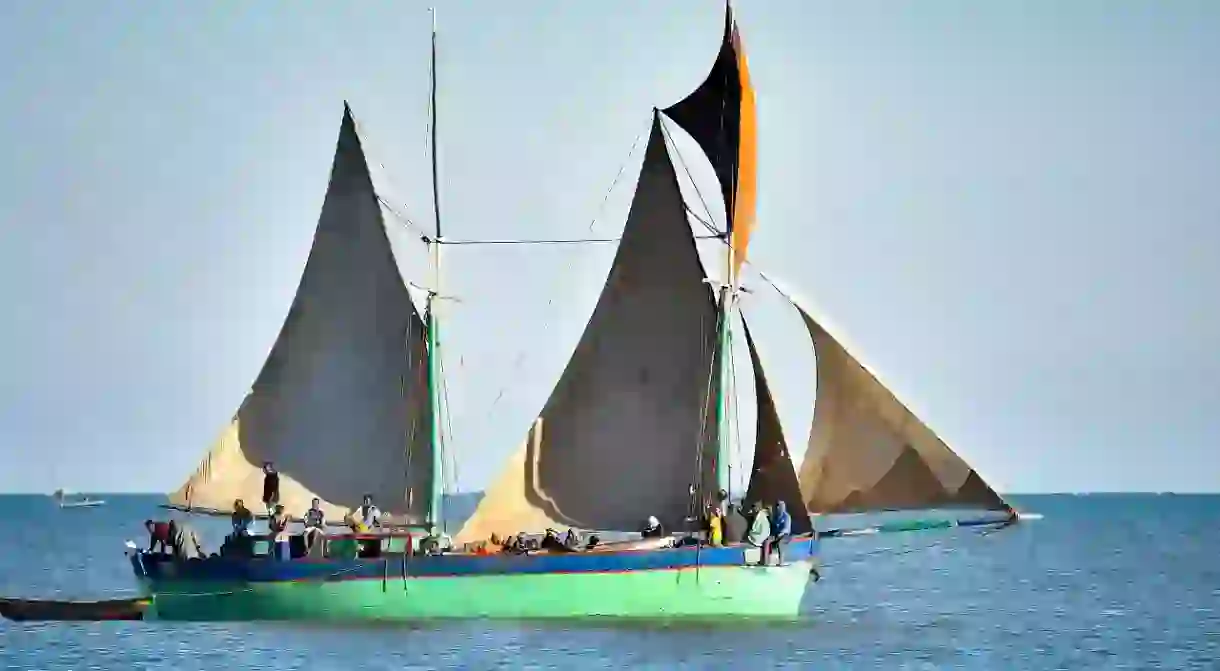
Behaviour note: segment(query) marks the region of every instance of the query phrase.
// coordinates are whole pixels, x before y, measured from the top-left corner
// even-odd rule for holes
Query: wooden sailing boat
[[[738,306],[737,278],[755,222],[755,113],[748,68],[731,11],[727,11],[722,46],[709,76],[692,94],[665,110],[656,110],[630,213],[602,294],[569,363],[523,443],[456,538],[457,544],[544,530],[633,531],[650,515],[671,529],[686,529],[719,489],[728,489],[726,368]],[[912,477],[911,468],[890,467],[893,477],[839,467],[857,458],[854,428],[871,424],[833,399],[885,398],[863,382],[831,394],[830,410],[814,411],[813,468],[797,479],[752,336],[741,321],[756,380],[757,440],[747,499],[788,504],[794,533],[781,565],[757,567],[758,549],[741,543],[676,545],[673,538],[571,552],[518,554],[418,554],[414,537],[384,545],[380,556],[281,561],[223,556],[177,563],[136,552],[131,564],[155,601],[151,613],[163,619],[400,619],[475,617],[641,617],[796,616],[819,550],[805,504],[818,510],[881,506],[901,487],[881,484]],[[275,461],[281,475],[281,500],[294,510],[304,510],[316,495],[331,515],[356,505],[368,491],[405,526],[435,535],[440,519],[441,460],[437,294],[439,271],[421,318],[399,274],[350,108],[345,108],[328,190],[306,268],[287,320],[255,384],[225,432],[187,483],[170,497],[177,506],[224,513],[236,498],[259,499],[262,463]],[[723,279],[710,283],[698,254],[662,125],[666,116],[693,137],[715,169],[726,211],[726,261]],[[926,438],[911,449],[940,476],[953,470]],[[846,364],[824,368],[830,380],[856,380]],[[829,349],[812,319],[806,317],[819,356]],[[431,245],[436,269],[443,240],[439,224]],[[927,485],[903,504],[927,503]],[[433,32],[433,108],[435,112],[435,36]],[[937,500],[952,498],[946,484]],[[912,436],[909,419],[898,426]],[[951,493],[965,501],[963,485]]]
[[[726,487],[723,377],[740,259],[728,254],[727,280],[712,288],[702,267],[662,128],[662,112],[656,111],[630,214],[605,287],[575,353],[524,444],[458,536],[457,542],[556,528],[633,532],[651,514],[672,529],[685,528],[717,490]],[[171,497],[176,503],[223,513],[236,498],[258,498],[261,463],[274,460],[281,475],[281,499],[301,510],[316,495],[334,511],[353,505],[369,489],[406,523],[435,530],[438,520],[437,328],[433,304],[420,319],[398,274],[351,111],[345,107],[331,178],[310,257],[290,313],[265,366],[231,424],[188,483]],[[164,619],[233,619],[619,616],[623,617],[748,615],[795,616],[818,549],[780,433],[756,454],[756,462],[773,461],[750,486],[758,499],[788,501],[795,533],[782,566],[757,567],[758,549],[743,545],[673,547],[674,539],[566,553],[422,555],[399,551],[375,557],[285,562],[218,557],[186,562],[159,561],[144,553],[132,556],[133,567],[154,597],[156,615]],[[753,97],[732,16],[728,13],[722,49],[708,80],[689,96],[664,112],[701,142],[725,189],[731,239],[743,254],[753,219]],[[631,449],[647,457],[647,468],[626,456]],[[350,446],[351,451],[336,459],[335,445]]]

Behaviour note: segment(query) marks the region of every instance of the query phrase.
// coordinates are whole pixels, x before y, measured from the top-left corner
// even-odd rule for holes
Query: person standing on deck
[[[150,519],[145,521],[145,526],[149,532],[149,545],[148,552],[151,553],[158,549],[161,554],[167,553],[170,548],[170,524],[162,521],[156,522]]]
[[[274,515],[274,510],[280,499],[280,482],[279,475],[273,463],[268,461],[263,464],[264,475],[262,500],[266,508],[268,516]]]
[[[777,555],[777,565],[783,565],[782,546],[791,535],[791,517],[786,508],[786,503],[781,500],[776,503],[774,516],[771,520],[770,534],[762,546],[760,565],[767,565],[769,561],[769,555],[773,552]]]
[[[275,560],[286,560],[291,558],[288,530],[289,518],[283,505],[276,504],[273,513],[268,522],[273,550],[272,555]]]
[[[722,510],[719,506],[714,506],[709,510],[707,522],[708,544],[712,546],[719,546],[723,545],[724,516]]]

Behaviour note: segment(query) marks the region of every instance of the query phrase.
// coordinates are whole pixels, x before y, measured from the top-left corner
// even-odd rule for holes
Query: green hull
[[[168,581],[149,589],[155,600],[145,619],[205,621],[243,620],[418,620],[452,618],[486,618],[529,619],[595,617],[624,618],[720,618],[733,616],[796,619],[813,562],[804,559],[784,566],[708,566],[678,570],[642,570],[590,573],[555,573],[409,578],[391,575],[386,578],[327,582],[293,581],[234,583]]]

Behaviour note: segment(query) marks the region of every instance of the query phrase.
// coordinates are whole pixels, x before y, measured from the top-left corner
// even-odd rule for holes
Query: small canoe
[[[132,598],[97,601],[73,601],[0,598],[0,615],[8,619],[18,621],[88,621],[141,620],[150,603],[148,598]]]

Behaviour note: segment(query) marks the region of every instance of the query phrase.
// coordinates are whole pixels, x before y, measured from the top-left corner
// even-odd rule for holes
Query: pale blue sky
[[[1002,491],[1220,490],[1220,323],[1214,289],[1220,281],[1220,90],[1220,8],[1211,2],[1090,0],[1017,2],[742,0],[738,7],[760,107],[760,225],[750,256],[813,301],[885,381]],[[350,100],[390,198],[430,227],[426,123],[428,13],[426,3],[13,1],[0,3],[0,291],[6,314],[0,344],[0,490],[168,490],[187,476],[251,384],[288,310],[321,204],[344,99]],[[642,156],[631,145],[647,128],[651,107],[671,104],[700,82],[718,47],[722,6],[717,0],[589,2],[441,2],[440,130],[444,217],[450,237],[577,237],[618,234]],[[516,445],[556,380],[600,290],[613,248],[606,246],[449,248],[446,286],[463,300],[446,308],[447,365],[461,489],[482,488]],[[797,318],[757,283],[747,305],[792,444],[804,446],[814,362]],[[423,251],[402,234],[403,267],[424,280]],[[604,210],[601,199],[623,162],[627,169]],[[697,173],[709,174],[689,145],[682,152]]]

